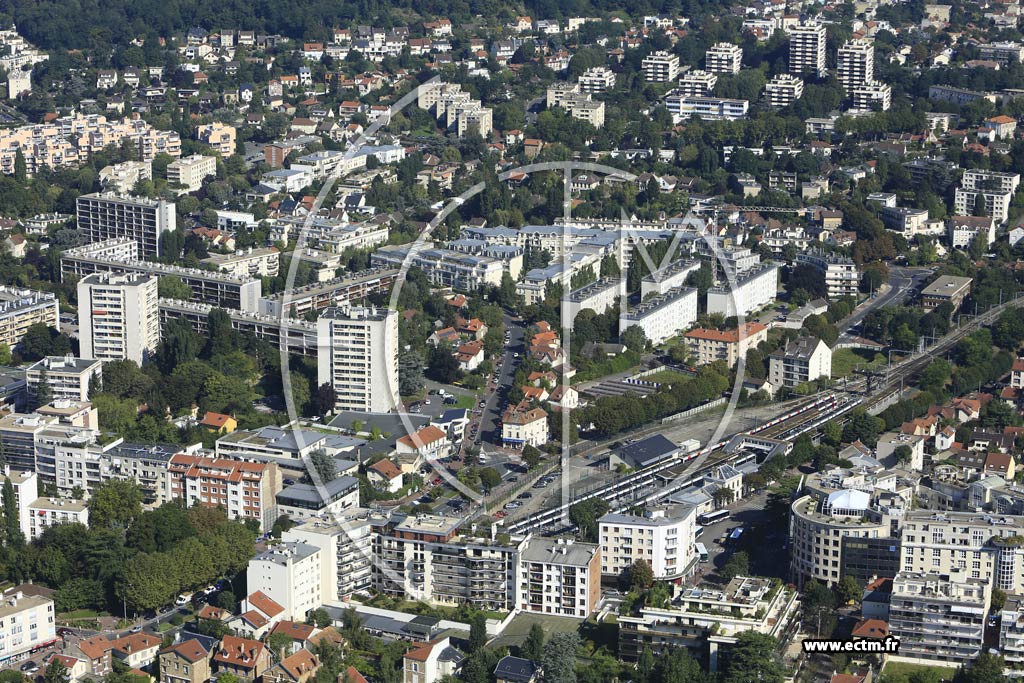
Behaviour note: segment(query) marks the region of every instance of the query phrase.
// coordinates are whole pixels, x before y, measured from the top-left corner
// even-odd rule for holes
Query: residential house
[[[159,654],[159,683],[206,683],[212,676],[210,654],[198,639],[193,638],[177,644],[163,650]]]
[[[217,674],[230,673],[245,681],[256,682],[271,665],[271,656],[269,651],[262,642],[225,634],[213,657],[213,661]]]
[[[407,652],[403,658],[403,683],[438,683],[444,676],[455,676],[460,670],[466,656],[451,644],[450,637],[446,636],[423,644]]]
[[[285,658],[265,672],[262,679],[263,683],[305,683],[313,677],[319,669],[320,663],[315,655],[306,649],[300,649],[289,656]]]
[[[367,476],[371,484],[381,489],[394,493],[400,490],[403,485],[403,474],[400,468],[393,461],[386,459],[382,459],[367,468]]]

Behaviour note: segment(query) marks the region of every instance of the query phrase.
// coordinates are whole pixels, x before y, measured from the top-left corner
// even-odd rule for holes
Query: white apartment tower
[[[160,236],[165,232],[173,232],[176,227],[175,203],[170,202],[120,196],[113,193],[97,193],[79,196],[76,205],[76,218],[78,230],[92,243],[118,237],[126,237],[138,241],[140,253],[145,256],[160,256]]]
[[[679,72],[679,60],[678,56],[664,51],[655,51],[642,60],[642,68],[645,80],[649,82],[670,82],[675,80]]]
[[[317,321],[318,367],[318,384],[330,383],[336,392],[335,409],[377,412],[390,412],[399,404],[397,363],[398,351],[398,311],[378,308],[344,306],[325,309]]]
[[[767,83],[765,89],[765,94],[769,104],[773,107],[783,107],[791,105],[802,96],[804,84],[800,78],[789,74],[778,74]]]
[[[706,71],[717,74],[736,75],[741,69],[742,50],[738,45],[722,42],[714,45],[706,51]]]
[[[845,90],[849,93],[853,87],[871,83],[874,79],[874,47],[872,41],[861,38],[849,40],[838,49],[837,62],[838,79],[843,85]]]
[[[821,76],[825,71],[826,28],[823,24],[810,23],[793,26],[790,32],[789,59],[789,72],[795,75],[808,74],[814,76]]]
[[[160,325],[158,305],[158,276],[150,274],[96,273],[83,278],[77,285],[78,301],[79,333],[82,357],[101,361],[132,360],[140,365],[154,353],[160,340]]]

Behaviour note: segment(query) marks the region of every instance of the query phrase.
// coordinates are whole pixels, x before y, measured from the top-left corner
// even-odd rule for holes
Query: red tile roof
[[[284,611],[283,607],[261,591],[252,592],[248,597],[248,602],[251,607],[256,609],[268,617],[273,618]]]
[[[174,653],[186,660],[192,663],[196,662],[207,657],[208,653],[198,639],[193,638],[163,650],[162,653]]]
[[[251,669],[255,668],[264,649],[263,643],[255,640],[228,635],[224,635],[218,650],[214,657],[214,661],[245,669]]]

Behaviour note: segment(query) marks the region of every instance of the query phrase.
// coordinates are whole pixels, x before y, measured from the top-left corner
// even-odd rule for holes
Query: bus
[[[706,547],[703,543],[695,543],[695,549],[700,561],[704,562],[708,561],[709,557],[708,551]]]
[[[744,528],[741,526],[734,529],[729,533],[726,539],[728,543],[737,543],[741,537],[744,532]]]
[[[695,533],[693,537],[698,538],[702,535],[704,531],[704,527],[700,526],[696,526],[695,529]]]
[[[700,515],[697,519],[698,524],[705,526],[730,518],[730,511],[723,509]]]

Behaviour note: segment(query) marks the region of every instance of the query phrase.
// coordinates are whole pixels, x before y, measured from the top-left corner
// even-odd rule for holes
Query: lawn
[[[520,645],[524,642],[533,624],[537,623],[541,625],[545,632],[545,636],[549,637],[553,632],[571,632],[580,630],[580,621],[571,617],[566,617],[523,612],[515,617],[501,635],[488,645],[493,648],[505,646]]]
[[[674,384],[685,382],[692,378],[685,374],[675,370],[665,369],[653,374],[640,378],[644,381],[659,383]]]
[[[881,679],[884,683],[907,683],[910,679],[911,674],[918,672],[932,672],[944,681],[951,681],[956,670],[952,667],[918,665],[909,663],[890,661],[882,668]],[[925,680],[931,680],[926,675]]]
[[[477,403],[475,396],[463,394],[457,396],[457,401],[453,408],[458,409],[464,409],[471,410],[475,408]]]
[[[832,378],[838,378],[845,377],[853,373],[854,367],[859,366],[864,369],[869,367],[873,369],[882,367],[887,363],[883,354],[862,349],[855,349],[845,348],[836,350],[832,357]]]

